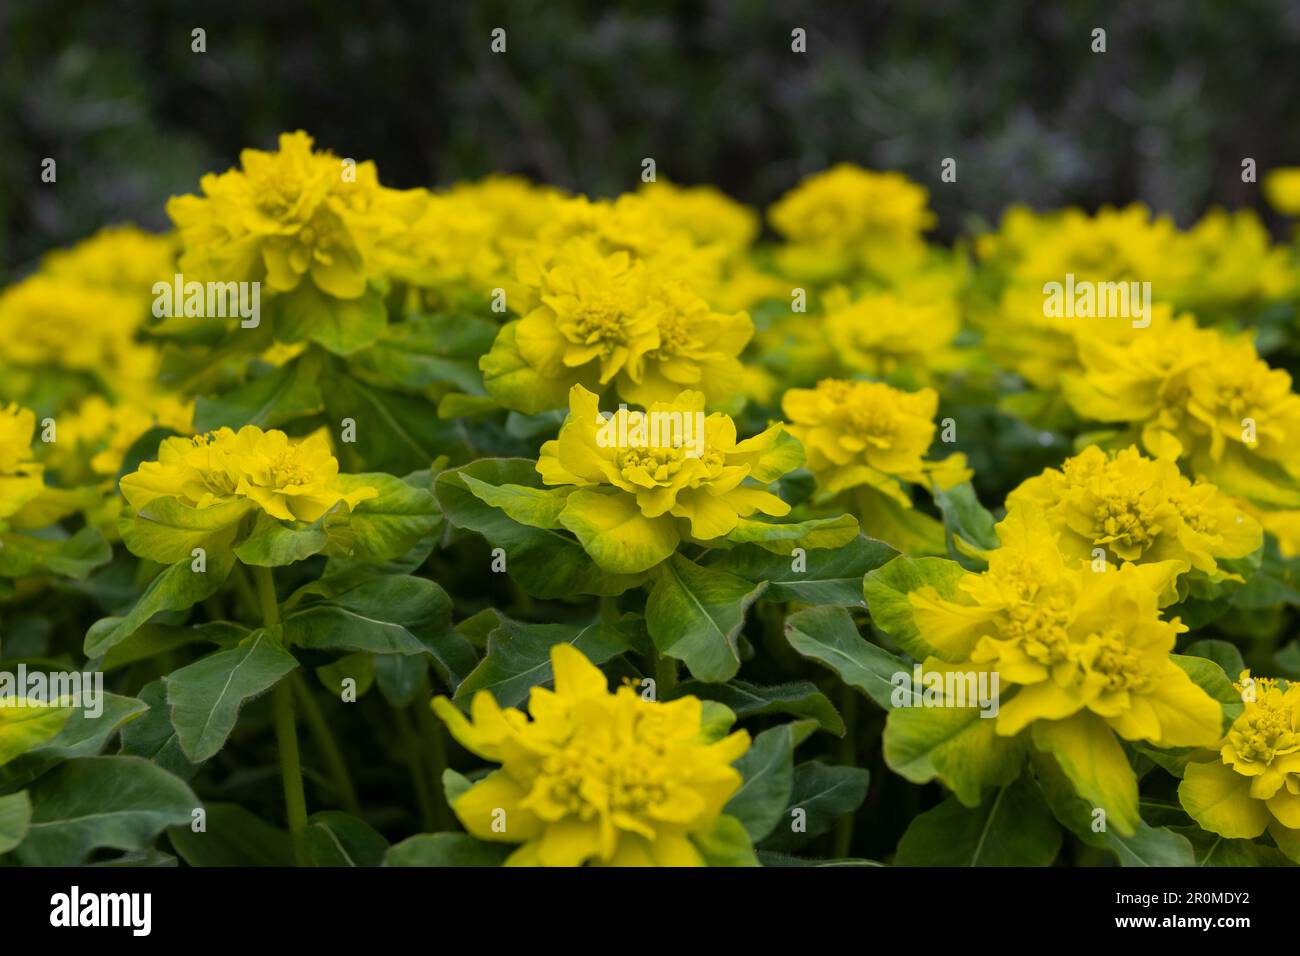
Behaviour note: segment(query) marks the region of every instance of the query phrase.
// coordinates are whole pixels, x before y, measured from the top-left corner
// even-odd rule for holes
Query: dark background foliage
[[[1240,182],[1241,157],[1253,156],[1261,168],[1300,161],[1300,5],[1290,0],[1209,0],[1205,2],[809,2],[746,0],[610,3],[579,0],[294,2],[5,0],[0,6],[0,261],[10,278],[46,250],[123,219],[162,228],[166,196],[195,189],[201,172],[229,168],[242,146],[270,147],[281,130],[303,127],[340,154],[377,160],[385,182],[400,186],[441,183],[494,171],[516,172],[599,195],[635,187],[642,157],[654,156],[661,175],[682,183],[709,182],[748,202],[765,205],[806,174],[841,160],[901,170],[932,187],[943,237],[957,233],[975,217],[993,219],[1012,200],[1043,206],[1144,200],[1186,222],[1209,204],[1258,205],[1257,187]],[[46,155],[58,159],[58,189],[39,183],[40,162]],[[958,184],[939,185],[939,162],[947,155],[958,159]],[[498,25],[508,30],[508,54],[492,55],[488,35]],[[790,30],[807,29],[808,54],[790,52]],[[1091,29],[1106,28],[1108,52],[1091,53]],[[207,30],[207,53],[191,53],[191,29]]]

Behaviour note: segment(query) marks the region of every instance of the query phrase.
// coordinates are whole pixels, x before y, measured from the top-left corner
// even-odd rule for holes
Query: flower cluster
[[[750,738],[744,730],[728,734],[716,719],[706,721],[705,705],[691,695],[664,704],[645,700],[628,685],[609,693],[605,676],[572,647],[557,644],[550,652],[555,691],[533,687],[528,705],[532,720],[518,710],[500,708],[491,694],[483,690],[473,698],[471,722],[445,697],[436,698],[432,705],[463,747],[502,766],[455,799],[454,811],[469,832],[480,839],[521,844],[506,861],[510,865],[574,866],[588,863],[617,866],[699,866],[707,862],[698,842],[717,826],[726,803],[743,781],[731,764],[748,750]]]

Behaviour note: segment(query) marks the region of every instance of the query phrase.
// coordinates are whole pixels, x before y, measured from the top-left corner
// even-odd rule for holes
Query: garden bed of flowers
[[[762,215],[709,187],[679,187],[632,169],[624,196],[597,200],[502,175],[440,189],[393,189],[373,164],[326,151],[297,131],[169,201],[170,234],[116,224],[44,260],[0,293],[0,864],[373,865],[1288,865],[1300,862],[1300,394],[1295,393],[1300,247],[1274,241],[1255,212],[1212,210],[1186,229],[1143,207],[1007,212],[949,244],[934,243],[927,188],[898,174],[840,165],[803,179]],[[1279,213],[1300,215],[1300,171],[1275,170],[1261,188]]]

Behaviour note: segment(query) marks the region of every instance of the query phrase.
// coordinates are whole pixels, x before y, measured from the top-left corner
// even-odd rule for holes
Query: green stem
[[[676,687],[678,678],[678,671],[676,659],[660,653],[657,648],[653,648],[654,677],[656,682],[655,693],[656,700],[662,700]]]
[[[362,812],[352,779],[338,744],[309,688],[298,673],[293,673],[291,679],[305,718],[326,766],[344,809],[354,816],[360,817]]]
[[[424,693],[418,698],[415,705],[417,727],[424,740],[429,763],[432,793],[433,814],[437,832],[451,831],[456,828],[453,814],[446,800],[442,779],[448,763],[445,730],[436,718],[427,702],[430,692],[426,680]]]
[[[304,838],[307,822],[306,804],[296,726],[293,690],[290,680],[281,680],[275,687],[273,693],[273,711],[286,807],[286,813],[297,865],[305,865]],[[267,629],[277,629],[281,623],[273,576],[269,567],[254,567],[253,571],[263,624]]]
[[[840,702],[841,715],[845,725],[845,735],[841,742],[840,762],[848,766],[857,766],[858,737],[857,730],[858,719],[857,715],[858,705],[857,693],[849,684],[844,684],[841,689]],[[852,811],[839,818],[835,829],[833,858],[842,859],[848,857],[850,853],[854,827],[855,815]]]
[[[415,735],[407,711],[402,708],[394,708],[393,713],[411,777],[420,811],[423,830],[427,832],[437,832],[437,818],[425,769],[422,765]]]
[[[294,848],[295,860],[299,866],[305,866],[304,838],[307,823],[306,805],[298,743],[296,732],[292,686],[287,680],[281,680],[275,687],[273,693],[273,706],[280,762],[289,828]]]

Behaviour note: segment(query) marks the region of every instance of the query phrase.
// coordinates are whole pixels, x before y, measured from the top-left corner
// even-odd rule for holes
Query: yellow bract
[[[384,276],[400,262],[398,239],[423,210],[428,195],[422,190],[403,192],[381,187],[374,163],[343,160],[329,152],[314,152],[312,137],[301,131],[281,134],[278,152],[243,149],[240,168],[201,178],[202,196],[188,195],[171,199],[166,209],[180,232],[183,249],[179,266],[186,277],[201,281],[264,281],[271,292],[293,291],[306,276],[325,294],[347,300],[363,295],[369,280]]]
[[[621,866],[699,866],[706,862],[691,837],[707,833],[742,782],[741,775],[730,765],[749,748],[749,734],[740,730],[720,740],[713,739],[702,724],[703,705],[691,695],[666,703],[647,701],[627,685],[610,694],[604,675],[575,648],[561,644],[550,649],[556,689],[533,687],[529,695],[530,718],[517,709],[501,709],[489,691],[479,691],[473,699],[471,722],[445,696],[434,699],[433,706],[458,741],[472,752],[503,765],[454,801],[454,811],[471,835],[485,840],[523,844],[506,861],[512,865],[574,866],[586,863]]]
[[[0,520],[16,514],[21,508],[40,494],[44,486],[42,466],[32,461],[31,442],[35,424],[35,416],[30,410],[12,404],[0,407]]]
[[[1108,454],[1093,445],[1062,464],[1022,483],[1006,497],[1009,512],[1026,505],[1043,511],[1066,559],[1096,563],[1099,554],[1105,561],[1145,563],[1175,560],[1186,570],[1194,568],[1212,576],[1220,571],[1215,559],[1241,558],[1260,548],[1263,533],[1257,522],[1211,484],[1186,480],[1172,460],[1144,458],[1135,446]]]
[[[1232,725],[1217,752],[1188,764],[1179,792],[1183,807],[1202,827],[1224,837],[1249,840],[1268,830],[1284,853],[1300,863],[1300,683],[1252,677],[1246,669],[1235,686],[1244,699],[1244,710]]]
[[[1263,183],[1263,191],[1266,199],[1273,208],[1287,216],[1300,216],[1300,167],[1284,167],[1271,170],[1265,177]]]
[[[346,493],[337,488],[338,464],[322,431],[296,442],[280,431],[265,431],[255,426],[246,426],[235,432],[227,427],[192,439],[168,438],[160,445],[158,462],[143,462],[138,471],[123,477],[120,484],[123,495],[136,510],[159,498],[173,497],[189,507],[204,508],[236,500],[247,500],[276,519],[314,522],[341,501],[350,509],[361,501],[377,497],[377,490],[363,486]]]
[[[928,208],[928,191],[896,172],[876,173],[848,164],[840,164],[824,172],[809,177],[775,203],[768,212],[771,223],[790,243],[778,253],[779,261],[789,274],[817,280],[836,277],[855,267],[876,267],[876,271],[893,272],[900,267],[915,266],[926,252],[920,234],[934,224],[935,218]]]
[[[802,464],[802,452],[797,443],[784,439],[780,423],[752,438],[738,442],[733,421],[718,412],[705,417],[703,396],[697,392],[681,392],[672,403],[653,403],[646,413],[624,409],[603,417],[596,396],[578,385],[570,392],[570,413],[557,438],[543,444],[537,468],[547,486],[576,486],[559,517],[560,523],[575,533],[593,559],[607,570],[630,574],[648,569],[671,555],[684,534],[703,542],[725,536],[755,512],[782,517],[791,510],[784,501],[763,487]],[[680,442],[655,441],[654,434],[680,438]]]
[[[1030,727],[1035,746],[1054,755],[1081,794],[1106,808],[1123,832],[1131,832],[1137,821],[1137,782],[1116,737],[1163,747],[1207,746],[1221,733],[1222,708],[1169,657],[1183,624],[1161,619],[1156,600],[1180,570],[1177,560],[1094,571],[1064,558],[1057,548],[1056,533],[1042,512],[1029,505],[1014,510],[996,528],[1002,546],[989,555],[989,570],[960,579],[957,599],[945,599],[930,585],[909,593],[918,632],[943,657],[934,668],[964,664],[978,671],[996,671],[1003,691],[995,726],[998,736],[1013,736]]]

